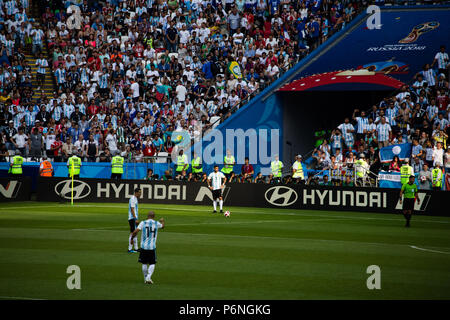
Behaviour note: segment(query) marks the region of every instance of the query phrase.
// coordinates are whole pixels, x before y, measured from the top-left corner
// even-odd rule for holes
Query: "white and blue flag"
[[[389,162],[393,160],[394,156],[398,156],[400,160],[403,160],[408,159],[411,157],[412,147],[411,143],[405,143],[403,144],[399,144],[385,147],[381,148],[379,154],[381,162]]]

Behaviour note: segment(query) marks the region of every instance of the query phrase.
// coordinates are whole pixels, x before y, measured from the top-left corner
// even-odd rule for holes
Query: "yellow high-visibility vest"
[[[443,175],[441,170],[437,168],[436,168],[432,170],[432,182],[435,187],[441,187],[442,185],[442,181]]]
[[[279,161],[272,161],[271,164],[271,168],[273,177],[281,177],[282,175],[282,170],[281,170],[283,166],[282,162],[278,160]]]
[[[357,177],[362,178],[365,176],[366,170],[366,162],[364,160],[360,160],[355,161],[355,168]]]
[[[297,161],[295,161],[294,164],[294,166],[297,162],[298,166],[298,167],[293,175],[293,178],[302,178],[300,179],[304,180],[304,175],[303,168],[301,162]]]
[[[112,158],[111,165],[112,167],[111,172],[115,174],[123,174],[123,168],[124,158],[120,156],[115,156]]]
[[[409,181],[409,177],[412,175],[413,169],[411,166],[407,165],[403,165],[400,169],[401,177],[401,183],[402,185],[408,182]]]
[[[232,164],[236,161],[235,160],[234,156],[230,156],[230,157],[225,156],[224,159],[224,166],[221,171],[226,174],[230,174],[233,170],[234,165]]]
[[[80,174],[81,160],[80,158],[74,155],[75,156],[70,157],[69,160],[69,172],[71,178],[74,175],[78,175]]]
[[[182,155],[177,157],[177,166],[176,171],[182,172],[180,171],[184,170],[186,164],[184,155]]]
[[[203,171],[202,168],[201,161],[200,157],[196,157],[198,158],[192,160],[191,163],[192,169],[192,173],[201,173]]]
[[[23,162],[23,157],[17,155],[13,157],[13,162],[11,168],[11,173],[14,174],[21,174],[23,173],[22,169],[22,165],[24,161]]]

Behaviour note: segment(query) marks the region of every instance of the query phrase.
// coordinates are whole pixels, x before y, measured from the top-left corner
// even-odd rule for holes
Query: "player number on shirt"
[[[154,237],[155,231],[155,229],[148,227],[146,227],[146,232],[147,238],[150,238],[150,234],[152,234],[152,237]]]

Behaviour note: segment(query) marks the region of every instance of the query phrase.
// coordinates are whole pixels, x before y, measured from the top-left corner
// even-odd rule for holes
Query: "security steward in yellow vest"
[[[401,176],[401,184],[404,185],[402,184],[408,183],[409,179],[410,176],[415,174],[414,173],[413,168],[409,165],[409,161],[407,161],[401,166],[400,170]]]
[[[354,164],[356,179],[357,186],[364,186],[365,184],[365,179],[367,176],[367,174],[369,167],[368,163],[365,160],[365,156],[362,152],[359,156],[358,160],[355,161]],[[409,179],[409,175],[407,175],[407,179]]]
[[[296,160],[292,166],[292,169],[293,173],[292,178],[295,179],[295,182],[298,183],[304,184],[305,183],[304,174],[302,163],[302,157],[301,155],[297,155],[296,158]]]
[[[46,178],[51,177],[54,175],[54,171],[52,165],[50,161],[48,161],[46,157],[43,157],[43,161],[40,163],[39,172],[40,177],[44,177]]]
[[[176,169],[175,176],[177,176],[181,174],[183,170],[187,170],[189,166],[187,159],[187,156],[182,153],[184,153],[183,150],[180,150],[177,159],[177,164]]]
[[[228,181],[230,178],[234,168],[235,160],[234,156],[232,155],[230,150],[227,150],[227,154],[224,158],[224,166],[221,170],[225,175]]]
[[[435,167],[432,171],[431,173],[432,177],[432,189],[436,191],[442,190],[442,186],[443,174],[439,164],[440,163],[436,163]]]
[[[123,172],[123,170],[124,158],[119,155],[115,155],[117,156],[112,157],[111,162],[111,179],[121,179]]]
[[[201,175],[203,171],[201,162],[201,158],[194,152],[192,162],[191,160],[192,174],[195,175],[199,176]]]
[[[12,158],[12,161],[10,165],[9,173],[13,176],[18,176],[22,175],[23,171],[22,172],[22,167],[24,160],[22,156],[21,155],[20,151],[16,151],[16,155]]]
[[[81,166],[82,165],[81,158],[80,158],[76,155],[74,155],[68,159],[67,164],[68,169],[69,173],[68,177],[72,178],[72,175],[75,179],[79,178]]]
[[[272,177],[273,181],[279,183],[281,182],[282,174],[283,163],[279,160],[279,156],[277,155],[275,155],[274,159],[271,163],[271,167]]]

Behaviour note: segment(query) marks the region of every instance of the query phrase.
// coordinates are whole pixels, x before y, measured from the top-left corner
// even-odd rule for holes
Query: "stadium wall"
[[[18,178],[14,177],[15,178],[0,178],[0,202],[21,201],[25,201],[30,200],[31,196],[31,177],[22,177]]]
[[[164,171],[172,167],[173,169],[173,164],[165,163],[124,163],[124,170],[123,179],[143,179],[147,174],[147,169],[152,169],[154,174],[161,176],[164,174]],[[111,178],[111,165],[109,162],[105,163],[87,162],[83,162],[80,172],[80,176],[83,178],[96,178],[107,179]],[[33,162],[23,163],[23,177],[30,177],[30,184],[33,192],[37,190],[37,180],[39,176],[39,163]],[[52,162],[54,170],[54,177],[68,177],[68,169],[65,162]],[[0,163],[0,178],[8,178],[9,163]]]
[[[399,190],[393,189],[369,188],[344,188],[340,187],[287,185],[231,183],[227,185],[223,192],[225,206],[255,207],[285,209],[296,209],[393,213],[398,213],[402,208],[399,202]],[[141,203],[158,204],[204,205],[211,205],[212,197],[211,191],[206,184],[192,182],[187,183],[172,181],[153,181],[131,180],[123,181],[99,179],[74,180],[74,200],[82,202],[113,202],[126,203],[133,194],[133,190],[138,187],[142,189]],[[48,201],[52,202],[71,201],[71,179],[50,178],[48,179],[40,179],[38,183],[38,201]],[[415,204],[415,213],[440,216],[450,216],[450,211],[442,210],[446,195],[445,191],[419,191],[420,204]]]

